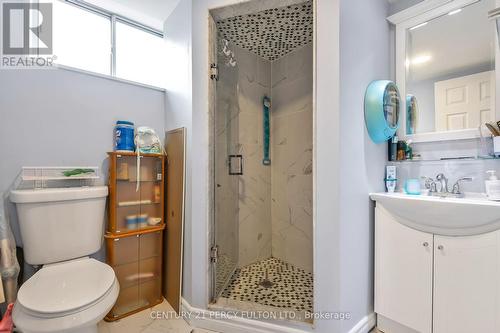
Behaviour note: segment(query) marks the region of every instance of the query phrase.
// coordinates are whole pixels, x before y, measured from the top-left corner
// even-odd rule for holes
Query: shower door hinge
[[[215,246],[211,247],[211,251],[210,258],[212,263],[217,263],[218,261],[218,247],[217,245],[213,245]]]
[[[216,63],[212,63],[211,65],[210,63],[210,79],[218,81],[219,77],[218,69],[218,65]]]

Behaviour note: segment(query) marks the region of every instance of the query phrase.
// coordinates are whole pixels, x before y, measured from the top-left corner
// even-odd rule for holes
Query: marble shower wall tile
[[[312,109],[313,69],[313,60],[312,43],[272,63],[271,161],[272,199],[271,203],[272,237],[272,255],[307,271],[312,272],[313,257],[312,212],[312,163],[313,117]]]
[[[229,43],[237,63],[235,67],[227,66],[225,59],[219,59],[220,69],[220,79],[217,86],[216,137],[216,175],[220,186],[216,190],[216,200],[219,246],[233,253],[223,253],[231,259],[237,255],[238,266],[242,267],[272,257],[279,258],[299,268],[312,272],[312,79],[312,45],[307,46],[271,63],[246,50]],[[262,100],[265,95],[271,97],[271,166],[263,166],[263,111]],[[228,154],[242,154],[243,158],[243,176],[228,176],[227,162]]]
[[[237,86],[238,103],[240,112],[238,118],[239,126],[239,153],[244,156],[243,166],[244,174],[239,177],[239,267],[244,266],[271,257],[272,236],[271,221],[271,167],[262,165],[263,149],[263,128],[262,101],[264,96],[270,96],[271,76],[271,63],[244,49],[234,47],[239,70]]]

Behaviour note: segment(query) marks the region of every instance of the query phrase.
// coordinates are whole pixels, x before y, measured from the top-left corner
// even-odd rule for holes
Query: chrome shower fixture
[[[229,47],[229,42],[228,40],[223,38],[219,38],[219,53],[225,57],[224,62],[225,65],[229,67],[235,67],[237,64],[235,57],[235,53]]]

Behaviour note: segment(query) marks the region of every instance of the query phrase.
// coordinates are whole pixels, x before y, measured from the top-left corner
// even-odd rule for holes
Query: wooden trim
[[[137,156],[137,152],[127,151],[115,151],[111,152],[108,152],[108,155],[112,155],[131,156]],[[163,158],[166,156],[162,153],[157,154],[155,153],[139,153],[139,156],[150,157],[159,157]]]
[[[109,170],[108,187],[109,191],[108,204],[109,219],[108,224],[108,229],[109,227],[111,232],[117,231],[115,229],[116,223],[112,223],[112,221],[116,221],[116,216],[117,212],[116,203],[116,157],[115,155],[109,155]]]
[[[113,322],[121,319],[131,315],[142,311],[153,307],[163,302],[164,300],[162,296],[161,299],[158,300],[147,305],[131,311],[125,314],[123,314],[119,316],[113,317],[111,312],[108,313],[104,319],[104,321],[109,322]]]
[[[155,232],[164,230],[166,227],[163,223],[161,226],[144,229],[135,230],[130,232],[124,233],[107,233],[103,236],[108,239],[112,239],[128,237],[145,234],[153,233]]]
[[[113,267],[115,263],[114,259],[115,257],[115,247],[114,247],[112,242],[108,241],[105,241],[106,245],[106,255],[107,253],[106,260],[107,264]]]
[[[166,221],[168,227],[164,233],[165,240],[163,250],[164,254],[163,263],[163,271],[162,292],[169,303],[176,312],[180,314],[182,287],[183,249],[183,235],[185,211],[185,169],[186,147],[186,131],[184,127],[166,132],[165,141],[165,148],[168,153],[167,162],[168,166],[166,171],[168,180],[165,186],[167,192],[165,201],[166,211],[165,215]]]

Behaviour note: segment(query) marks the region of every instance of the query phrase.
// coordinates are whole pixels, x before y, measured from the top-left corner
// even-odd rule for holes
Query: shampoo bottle
[[[396,161],[397,159],[397,152],[398,138],[396,135],[390,139],[389,140],[388,144],[389,148],[389,161]]]

